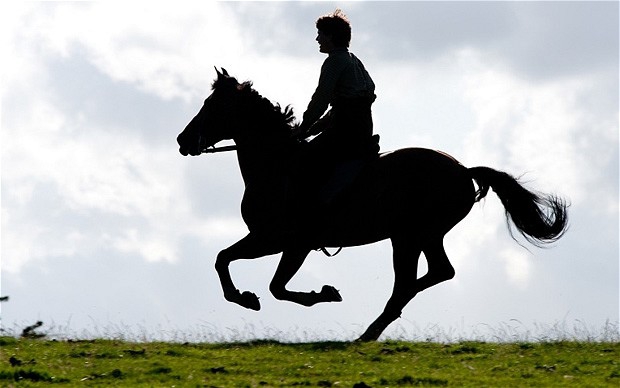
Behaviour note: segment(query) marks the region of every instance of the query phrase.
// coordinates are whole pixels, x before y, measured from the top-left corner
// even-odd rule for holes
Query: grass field
[[[12,337],[0,337],[0,386],[46,386],[50,384],[64,386],[225,387],[339,387],[484,386],[492,387],[543,386],[620,387],[620,343],[580,342],[500,343],[466,342],[448,344],[393,341],[370,343],[330,342],[289,344],[270,341],[213,344],[187,343],[138,343],[110,340],[57,341],[41,339],[19,339]]]

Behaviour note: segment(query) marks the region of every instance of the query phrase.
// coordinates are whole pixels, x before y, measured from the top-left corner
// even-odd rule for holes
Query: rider
[[[309,142],[308,151],[310,168],[323,177],[324,188],[319,197],[320,202],[328,203],[355,178],[367,160],[377,156],[379,149],[377,136],[373,137],[373,125],[371,107],[376,98],[374,82],[360,60],[352,53],[348,49],[351,38],[351,24],[340,9],[332,13],[321,17],[316,22],[318,33],[316,40],[319,44],[319,51],[328,55],[322,66],[318,85],[303,116],[303,120],[298,130],[301,139],[319,134]],[[329,105],[333,108],[322,117]]]

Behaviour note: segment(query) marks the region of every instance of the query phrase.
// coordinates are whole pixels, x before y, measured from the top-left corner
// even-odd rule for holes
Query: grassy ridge
[[[242,343],[210,344],[136,343],[108,340],[80,341],[54,341],[0,337],[0,386],[41,386],[50,384],[67,386],[88,385],[114,386],[241,387],[317,386],[322,387],[483,386],[620,386],[620,343],[565,342],[539,343],[511,343],[507,344],[472,342],[449,344],[397,342],[357,343],[332,342],[299,344],[285,344],[269,341]]]

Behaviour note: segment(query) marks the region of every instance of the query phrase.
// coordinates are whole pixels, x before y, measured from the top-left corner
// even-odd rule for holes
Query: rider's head
[[[335,47],[349,47],[351,36],[351,26],[346,16],[340,9],[336,9],[333,13],[322,16],[316,21],[316,28],[322,33],[331,37],[331,39]]]

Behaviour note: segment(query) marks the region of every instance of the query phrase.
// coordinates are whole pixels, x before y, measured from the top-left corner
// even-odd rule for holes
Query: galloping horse
[[[455,276],[455,272],[444,250],[443,236],[468,214],[474,203],[485,197],[491,187],[505,207],[507,220],[531,243],[537,246],[557,241],[567,229],[567,203],[557,196],[536,194],[526,189],[511,175],[486,167],[467,168],[445,153],[421,148],[408,148],[382,154],[364,170],[346,193],[346,199],[334,203],[330,220],[312,233],[282,233],[274,225],[274,219],[287,216],[285,186],[302,143],[291,136],[294,128],[292,111],[273,104],[253,89],[250,82],[240,83],[222,68],[212,86],[213,91],[199,112],[177,138],[181,155],[198,155],[204,152],[213,152],[215,144],[225,139],[234,140],[238,159],[245,187],[241,208],[243,218],[249,229],[247,236],[218,254],[215,265],[226,300],[254,310],[260,310],[259,297],[248,291],[240,292],[234,285],[228,267],[231,262],[240,259],[252,259],[281,252],[282,256],[269,288],[275,298],[309,306],[322,302],[338,302],[342,299],[335,287],[324,285],[320,292],[299,292],[287,290],[286,286],[312,250],[324,247],[345,247],[369,244],[389,238],[393,246],[394,287],[385,309],[360,337],[361,341],[376,340],[391,322],[399,317],[403,308],[417,293]],[[423,251],[427,261],[428,273],[417,279],[418,258]],[[299,225],[309,220],[288,220]]]

